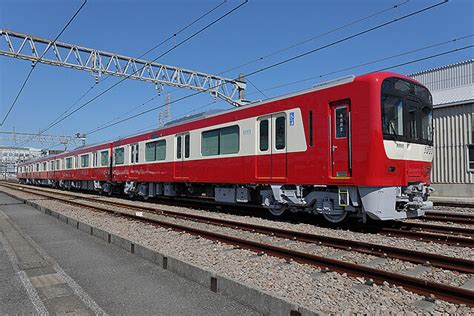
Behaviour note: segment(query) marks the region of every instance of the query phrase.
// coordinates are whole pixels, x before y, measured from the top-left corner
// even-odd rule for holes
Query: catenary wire
[[[265,59],[279,54],[317,39],[336,32],[354,25],[367,20],[384,13],[398,8],[410,2],[410,0],[405,1],[397,4],[385,9],[376,12],[343,25],[309,38],[290,45],[258,58],[249,61],[236,66],[230,68],[219,73],[222,74],[245,67],[250,65],[264,60]]]
[[[428,56],[411,61],[399,64],[392,66],[379,69],[374,71],[379,71],[396,68],[406,65],[411,64],[430,59],[449,54],[457,52],[468,49],[474,47],[474,45],[465,46],[440,53]],[[156,107],[152,108],[116,122],[103,127],[92,130],[89,134],[92,134],[105,129],[119,124],[148,113],[163,107],[166,105],[161,105]],[[191,97],[199,93],[194,93],[180,98],[173,101],[170,103],[175,103]]]
[[[87,0],[84,0],[84,1],[81,6],[77,9],[73,16],[70,18],[66,24],[55,38],[53,41],[51,46],[47,47],[43,53],[40,57],[38,61],[33,62],[32,66],[29,72],[15,98],[0,124],[0,126],[4,126],[3,125],[9,116],[20,96],[39,61],[42,59],[49,49],[58,39],[73,21],[85,5],[87,2]]]
[[[143,57],[155,50],[169,41],[207,16],[216,10],[227,2],[227,0],[225,0],[219,4],[211,9],[207,11],[168,37],[149,49],[141,55],[137,57],[138,59]],[[71,110],[75,106],[83,99],[96,87],[101,83],[102,83],[110,77],[110,75],[104,78],[104,79],[99,81],[95,83],[90,87],[74,102],[62,113],[55,119],[44,129],[40,131],[40,135],[48,130],[51,126],[51,125],[55,123]],[[31,139],[24,142],[23,145],[31,140]]]
[[[182,41],[173,47],[161,54],[150,62],[154,62],[163,56],[196,36],[201,33],[205,30],[218,22],[234,12],[247,3],[249,2],[246,0],[226,13],[205,26]],[[92,98],[73,111],[68,114],[54,124],[44,131],[45,132],[58,124],[77,112],[86,106],[99,98],[123,82],[129,78],[129,77],[143,69],[143,67],[139,69],[128,75],[108,88]]]
[[[322,37],[359,23],[384,13],[398,8],[411,1],[410,0],[406,0],[388,8],[378,11],[369,15],[333,29],[304,40],[293,44],[268,54],[259,58],[231,68],[223,71],[218,74],[220,75],[226,73],[230,71],[238,69],[262,60],[269,57],[279,54],[293,48]],[[129,113],[132,112],[141,106],[135,108],[122,114],[114,119],[106,122],[100,125],[99,127],[119,119]],[[248,81],[256,90],[260,90],[254,83],[249,80]],[[260,91],[260,92],[265,98],[266,96],[264,93]],[[152,100],[148,100],[146,103]],[[172,92],[176,90],[172,90]]]
[[[445,0],[438,3],[424,8],[410,13],[402,16],[393,20],[380,24],[376,26],[354,34],[328,44],[309,51],[286,59],[282,61],[276,63],[272,65],[261,68],[247,75],[247,77],[254,75],[261,72],[266,71],[282,64],[302,57],[321,50],[335,45],[362,35],[381,28],[408,18],[432,9],[448,2]],[[175,100],[170,103],[174,103],[188,98],[199,94],[209,90],[209,89],[203,91],[199,91],[185,96]],[[142,115],[156,109],[163,107],[165,105],[161,105],[150,110],[144,111],[129,117],[132,118]],[[116,125],[115,122],[99,129],[94,129],[93,132]],[[119,120],[117,124],[124,122],[124,120]]]
[[[366,66],[398,57],[405,56],[405,55],[435,47],[445,44],[454,42],[474,36],[473,34],[464,36],[437,44],[427,46],[406,52],[398,54],[383,58],[349,67],[328,73],[304,79],[281,85],[279,85],[263,89],[263,91],[268,91],[304,82],[310,80],[312,80],[345,71],[359,68],[363,66]],[[206,107],[210,105],[225,102],[223,101],[219,101],[217,102],[213,102],[194,108],[191,110],[176,118],[176,119],[180,119],[185,117],[198,110]],[[140,129],[131,133],[137,133],[144,130],[148,130],[154,126],[156,126],[156,123],[144,129]],[[446,80],[439,80],[430,82],[429,83],[444,81]],[[387,68],[388,69],[394,68],[397,65],[394,65]],[[250,95],[260,93],[257,91],[249,94]],[[454,79],[460,78],[467,77],[465,76],[459,76]],[[412,61],[409,63],[413,63],[416,61]],[[435,57],[433,54],[431,58]]]

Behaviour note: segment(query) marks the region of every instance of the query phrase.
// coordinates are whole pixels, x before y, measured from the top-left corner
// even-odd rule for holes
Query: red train
[[[88,146],[71,151],[26,162],[19,166],[17,176],[20,182],[72,189],[93,190],[108,193],[120,191],[130,196],[138,195],[144,198],[159,196],[174,196],[213,197],[217,202],[232,203],[256,203],[264,205],[275,216],[287,211],[303,211],[322,215],[331,222],[340,222],[349,216],[385,220],[420,216],[433,205],[428,199],[432,156],[432,97],[427,89],[411,79],[394,73],[378,72],[355,77],[348,77],[316,86],[310,89],[281,97],[250,104],[218,113],[203,115],[172,123],[160,129],[108,143]]]

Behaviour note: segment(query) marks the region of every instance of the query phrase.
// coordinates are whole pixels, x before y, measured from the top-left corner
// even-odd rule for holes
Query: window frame
[[[347,104],[341,104],[343,105],[336,106],[334,109],[335,113],[334,118],[334,129],[335,127],[334,134],[334,138],[337,139],[341,139],[348,138],[349,130],[349,119],[348,115],[349,111],[349,105]],[[345,112],[345,126],[344,135],[342,136],[338,136],[338,132],[337,130],[338,126],[338,122],[337,121],[338,117],[337,113],[339,109],[340,111],[342,108]]]
[[[90,164],[90,155],[88,152],[87,154],[83,154],[79,156],[80,158],[80,168],[89,168]]]
[[[101,151],[100,152],[100,167],[108,167],[110,164],[110,155],[109,150],[103,150]],[[103,159],[104,155],[103,154],[105,153],[106,160],[106,164],[103,164]]]
[[[145,143],[145,162],[149,162],[164,161],[166,160],[167,152],[166,147],[167,143],[166,139],[161,139],[159,140],[155,140]],[[164,148],[164,158],[160,159],[158,159],[157,152],[157,150],[159,146],[165,147]],[[147,151],[148,147],[153,149],[153,159],[148,161],[147,156]],[[150,147],[150,145],[154,146]]]
[[[286,115],[287,114],[284,113],[280,114],[276,114],[271,116],[274,117],[274,128],[274,140],[273,144],[274,144],[273,150],[277,152],[285,151],[287,147],[287,135],[288,131],[287,124]],[[277,146],[279,145],[277,139],[279,136],[277,132],[278,124],[278,120],[283,118],[284,122],[284,146],[280,148]]]
[[[465,169],[469,172],[474,172],[474,143],[470,144],[467,144],[466,149],[466,157],[467,169]],[[471,158],[470,151],[471,149],[472,151],[472,156]],[[471,164],[473,165],[471,169]]]
[[[133,164],[137,164],[139,161],[139,143],[134,143],[130,145],[130,163]]]
[[[66,168],[64,169],[73,169],[74,161],[73,163],[73,158],[72,156],[70,157],[65,158],[65,162],[66,162],[65,164]]]
[[[125,147],[116,147],[118,148],[114,148],[113,163],[113,165],[125,165]],[[117,163],[117,151],[120,150],[122,151],[122,161],[121,163]]]
[[[271,117],[268,117],[266,118],[259,119],[258,130],[259,131],[258,138],[258,146],[259,152],[268,152],[270,149],[270,143],[271,129],[270,131],[271,125],[270,123]],[[262,149],[262,123],[266,121],[266,145],[265,149]]]
[[[238,154],[240,151],[240,139],[241,141],[240,132],[240,127],[237,123],[233,125],[227,126],[213,129],[201,132],[201,156],[203,157],[218,156],[227,155]],[[222,132],[226,130],[232,129],[234,128],[238,129],[237,130],[237,151],[223,153],[222,150]],[[205,136],[205,133],[217,133],[217,153],[215,154],[211,154],[205,155],[203,152],[203,140]]]

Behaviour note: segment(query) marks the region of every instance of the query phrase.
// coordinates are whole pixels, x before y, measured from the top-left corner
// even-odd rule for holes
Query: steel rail
[[[474,208],[474,204],[472,203],[454,202],[440,202],[434,201],[434,205],[437,206],[457,207],[470,208]]]
[[[404,222],[396,222],[393,227],[404,231],[408,230],[413,231],[427,231],[439,233],[450,234],[457,234],[462,235],[468,237],[474,237],[474,229],[470,228],[455,226],[445,226],[437,225],[426,223]]]
[[[189,214],[168,210],[159,209],[151,207],[131,205],[127,203],[106,200],[69,194],[62,192],[53,192],[45,190],[40,191],[82,199],[90,201],[94,203],[99,203],[111,205],[118,207],[141,211],[145,210],[149,212],[157,213],[160,215],[169,216],[186,220],[191,220],[203,223],[223,226],[283,238],[322,245],[340,249],[349,250],[371,255],[394,258],[420,264],[427,264],[449,270],[459,271],[465,273],[474,273],[474,261],[435,254],[376,244],[327,236],[319,235],[297,231],[247,223],[195,214]]]
[[[92,209],[154,223],[160,226],[182,231],[209,239],[218,241],[260,253],[265,253],[272,256],[293,260],[297,262],[314,266],[340,273],[345,273],[350,276],[368,278],[376,284],[383,284],[383,282],[388,282],[394,285],[401,286],[406,289],[425,296],[432,296],[450,302],[474,307],[474,291],[409,276],[368,267],[335,259],[328,258],[289,249],[218,233],[168,222],[159,219],[157,214],[147,213],[142,213],[139,215],[135,212],[128,212],[113,210],[103,207],[80,202],[47,194],[34,192],[37,195],[47,197],[67,203],[85,207]]]
[[[469,225],[473,225],[474,223],[474,216],[471,212],[471,214],[467,214],[456,212],[447,212],[435,211],[425,212],[425,216],[424,218],[431,221],[450,222]]]

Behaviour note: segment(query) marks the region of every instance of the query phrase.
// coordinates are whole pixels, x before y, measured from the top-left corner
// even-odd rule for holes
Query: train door
[[[350,128],[350,105],[348,101],[344,102],[339,102],[331,105],[331,114],[330,118],[331,122],[330,126],[331,144],[330,148],[331,156],[331,167],[332,177],[351,177],[351,141],[350,137],[351,133]]]
[[[188,173],[187,166],[184,162],[190,158],[190,136],[189,132],[184,134],[180,134],[175,136],[175,143],[176,155],[174,165],[174,178],[188,178]]]
[[[271,129],[271,122],[272,124],[271,116],[265,116],[267,117],[262,117],[257,120],[258,127],[257,128],[257,134],[258,139],[257,144],[256,167],[256,177],[259,179],[271,179],[271,150],[272,146]]]
[[[257,175],[257,179],[270,179],[275,180],[287,178],[287,146],[286,115],[282,113],[269,116],[258,118],[258,137],[256,165]]]

